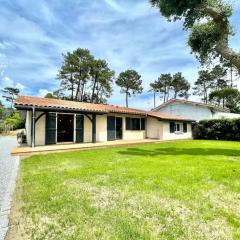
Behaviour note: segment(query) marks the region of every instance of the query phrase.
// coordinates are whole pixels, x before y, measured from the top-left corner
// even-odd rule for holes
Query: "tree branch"
[[[223,57],[231,62],[240,72],[240,54],[235,51],[231,48],[229,46],[229,38],[228,40],[230,26],[228,18],[222,13],[222,11],[217,8],[208,6],[207,5],[203,5],[199,8],[204,14],[212,18],[213,22],[215,23],[217,28],[220,35],[219,39],[216,44],[215,51]]]

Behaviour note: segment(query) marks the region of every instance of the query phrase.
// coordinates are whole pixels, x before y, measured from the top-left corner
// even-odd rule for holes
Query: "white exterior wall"
[[[122,117],[122,121],[123,127],[122,125],[123,131],[123,140],[138,140],[145,139],[146,137],[146,131],[144,130],[126,130],[126,117],[135,118],[144,118],[144,116],[137,115],[133,115],[117,114],[108,114],[108,116]],[[106,118],[106,127],[107,125],[107,116]],[[146,128],[146,123],[145,126]]]
[[[46,117],[44,114],[37,122],[35,126],[35,145],[38,146],[45,145],[45,121]],[[27,111],[26,116],[25,128],[26,132],[27,144],[29,146],[31,146],[31,135],[32,117],[32,111]],[[42,112],[36,112],[36,118],[42,114]]]
[[[111,114],[111,116],[120,117],[122,117],[123,121],[123,139],[126,140],[138,140],[145,139],[146,137],[146,131],[142,130],[137,131],[139,130],[134,131],[130,130],[126,130],[126,115],[122,114]],[[107,141],[107,115],[97,115],[96,118],[96,141],[99,142],[103,142]],[[45,145],[45,135],[46,119],[46,115],[43,115],[38,121],[36,124],[35,141],[35,145],[38,146]],[[92,124],[88,117],[84,116],[84,143],[91,143],[92,141]],[[27,114],[26,121],[26,125],[27,141],[29,146],[31,146],[31,115],[32,115],[31,111],[28,111]],[[127,115],[127,117],[131,117],[140,118],[143,116],[130,115]],[[36,112],[36,117],[37,117],[43,112]],[[75,129],[74,131],[74,136],[75,134]],[[75,122],[74,120],[74,124],[75,126]],[[91,118],[91,113],[90,116]]]
[[[25,128],[26,132],[27,144],[29,146],[31,146],[31,119],[32,115],[31,111],[27,111],[26,116]]]
[[[208,119],[231,118],[240,118],[240,114],[231,113],[223,112],[218,111],[212,112],[209,107],[207,107],[185,103],[177,102],[173,102],[163,107],[159,110],[158,111],[162,113],[171,114],[177,115],[180,116],[197,121]]]
[[[122,117],[123,123],[123,140],[139,140],[147,138],[154,139],[168,140],[179,139],[188,139],[192,137],[192,131],[190,122],[187,125],[188,129],[188,133],[170,133],[170,125],[169,121],[159,121],[155,118],[147,117],[145,126],[146,130],[126,130],[126,117],[142,118],[144,116],[133,115],[115,114],[111,114],[108,116]],[[96,142],[103,142],[107,141],[107,115],[97,115],[96,120]],[[43,115],[36,124],[36,135],[35,142],[36,146],[45,145],[45,133],[46,115]],[[88,143],[92,142],[92,124],[90,120],[84,115],[84,143]],[[31,111],[28,111],[26,118],[26,128],[27,142],[30,147],[31,143]],[[37,112],[35,117],[37,117],[43,112]]]
[[[229,118],[240,118],[240,114],[231,113],[218,112],[214,113],[213,119],[214,117],[214,119]]]
[[[123,140],[141,140],[146,138],[146,130],[126,130],[126,117],[139,118],[144,118],[143,116],[129,115],[123,117]],[[146,127],[146,122],[145,124],[145,129]]]
[[[38,146],[45,145],[45,133],[46,115],[43,115],[37,122],[35,126],[35,145]],[[36,112],[36,118],[42,114],[42,112]]]
[[[158,121],[158,119],[150,117],[148,117],[147,120],[146,130],[147,132],[147,138],[154,139],[161,139],[162,137],[162,126],[163,126],[162,122]]]
[[[96,120],[96,141],[99,142],[103,142],[107,141],[107,115],[97,115]]]
[[[191,123],[187,123],[187,132],[185,133],[181,131],[181,132],[170,133],[170,121],[160,121],[154,118],[149,117],[147,120],[147,138],[153,139],[168,140],[188,139],[191,139],[192,137],[192,130]],[[176,122],[179,123],[181,124],[182,127],[182,122]]]
[[[190,104],[184,103],[174,102],[176,103],[171,103],[163,107],[159,110],[159,112],[169,114],[173,114],[175,115],[184,117],[188,119],[192,119],[198,121],[205,119],[212,119],[213,117],[213,115],[211,111],[208,107],[196,106]]]
[[[170,133],[170,122],[163,122],[163,129],[162,136],[162,140],[169,140],[186,139],[191,139],[192,137],[192,128],[190,123],[187,123],[187,131],[186,133],[182,132],[178,133],[174,132],[176,133]]]
[[[85,140],[82,140],[86,143],[88,143],[92,142],[92,125],[91,121],[87,118],[89,117],[84,116],[84,134],[83,139]]]

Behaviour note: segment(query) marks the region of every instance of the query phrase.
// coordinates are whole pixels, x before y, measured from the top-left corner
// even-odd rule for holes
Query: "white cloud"
[[[0,84],[2,88],[8,86],[14,86],[14,81],[10,78],[6,76],[1,79],[1,83]]]
[[[107,4],[115,10],[119,12],[124,12],[125,10],[114,0],[104,0]]]
[[[44,97],[48,92],[49,94],[49,90],[45,89],[39,89],[38,94],[39,97]]]
[[[17,88],[21,91],[19,92],[24,92],[26,88],[26,86],[22,85],[24,84],[18,83],[16,84],[16,88]]]

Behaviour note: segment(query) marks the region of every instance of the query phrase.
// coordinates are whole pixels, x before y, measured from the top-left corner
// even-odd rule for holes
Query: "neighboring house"
[[[174,115],[129,108],[109,105],[78,102],[64,100],[43,98],[26,96],[19,96],[15,102],[15,108],[21,111],[26,118],[26,130],[27,144],[33,147],[43,145],[63,143],[74,143],[101,142],[117,140],[139,140],[147,138],[164,140],[177,139],[187,139],[192,138],[192,128],[191,126],[192,120]]]
[[[193,119],[196,121],[204,120],[205,119],[226,118],[240,118],[240,114],[238,114],[230,113],[229,109],[218,107],[213,105],[196,102],[185,100],[176,99],[172,99],[164,103],[153,109],[151,110],[158,112],[166,114],[173,114],[187,118]]]

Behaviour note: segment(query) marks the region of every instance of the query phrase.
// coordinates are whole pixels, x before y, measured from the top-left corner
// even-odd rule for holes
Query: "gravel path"
[[[10,212],[12,196],[15,188],[18,167],[19,165],[19,157],[13,157],[10,155],[11,149],[17,145],[16,137],[15,136],[11,137],[7,136],[6,137],[0,136],[0,240],[4,240],[6,233],[8,229],[8,216]]]

